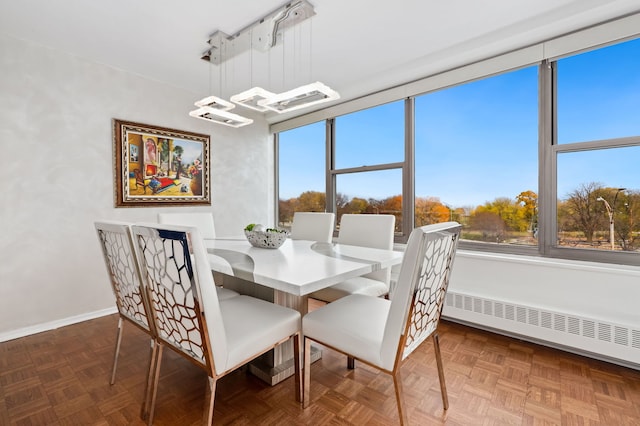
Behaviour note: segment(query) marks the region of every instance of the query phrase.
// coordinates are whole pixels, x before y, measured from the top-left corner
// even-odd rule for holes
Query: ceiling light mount
[[[315,15],[314,7],[306,0],[297,0],[289,2],[245,27],[234,34],[230,35],[218,30],[211,35],[208,41],[209,47],[202,55],[201,59],[217,65],[252,48],[265,52],[277,44],[278,36],[285,30]],[[227,49],[227,45],[233,42],[233,49]]]

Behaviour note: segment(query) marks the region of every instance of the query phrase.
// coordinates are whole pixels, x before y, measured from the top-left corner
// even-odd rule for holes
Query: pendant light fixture
[[[220,97],[211,95],[194,103],[199,108],[188,113],[192,116],[232,127],[240,127],[253,123],[251,119],[229,112],[237,105],[263,113],[271,112],[284,113],[339,99],[339,93],[320,82],[315,82],[279,93],[274,93],[261,87],[253,87],[230,97],[230,102]],[[252,23],[233,35],[229,35],[217,30],[208,39],[209,47],[200,58],[219,68],[224,62],[246,51],[255,49],[262,52],[266,52],[273,48],[283,36],[284,31],[315,15],[314,7],[306,0],[296,0],[288,3]],[[235,47],[231,50],[227,48],[231,45]]]

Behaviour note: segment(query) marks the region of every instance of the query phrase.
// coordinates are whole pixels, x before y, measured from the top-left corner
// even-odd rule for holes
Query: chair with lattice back
[[[158,213],[158,223],[163,224],[193,227],[197,228],[202,238],[207,239],[215,239],[216,237],[213,212],[195,212],[190,211],[186,212]],[[218,298],[221,300],[237,296],[239,293],[233,290],[223,287],[224,275],[212,271],[218,294]]]
[[[130,224],[122,222],[105,221],[101,222],[94,222],[112,288],[116,299],[116,304],[119,314],[117,335],[110,381],[113,386],[115,382],[117,366],[124,325],[127,322],[132,324],[149,335],[151,350],[145,394],[145,398],[141,410],[141,415],[144,419],[147,414],[148,402],[146,398],[150,384],[149,381],[157,352],[157,346],[155,342],[155,331],[153,323],[148,315],[148,305],[146,295],[141,284],[135,249],[132,243]]]
[[[360,294],[349,295],[307,314],[303,319],[303,333],[305,337],[304,374],[304,408],[310,404],[310,342],[314,341],[359,360],[392,375],[393,379],[399,416],[401,424],[407,424],[407,414],[404,406],[400,368],[403,361],[431,335],[433,341],[444,409],[449,408],[437,330],[458,242],[461,226],[454,221],[417,228],[411,233],[403,260],[397,285],[391,300]]]
[[[301,401],[302,397],[300,355],[300,335],[301,317],[298,311],[248,296],[241,295],[223,300],[219,299],[211,272],[206,250],[197,228],[154,224],[140,224],[133,226],[133,237],[138,249],[140,266],[144,284],[149,295],[151,316],[157,331],[158,354],[149,395],[150,405],[148,421],[151,425],[153,420],[163,349],[168,348],[183,356],[208,373],[203,424],[212,424],[217,380],[293,337],[295,372],[296,400]]]

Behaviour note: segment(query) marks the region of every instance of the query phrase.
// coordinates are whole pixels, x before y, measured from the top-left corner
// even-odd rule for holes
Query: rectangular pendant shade
[[[215,109],[210,107],[205,106],[189,112],[189,115],[193,117],[224,125],[235,128],[242,127],[253,123],[253,119],[246,118],[236,114],[231,113],[227,111]]]
[[[198,107],[208,107],[214,109],[223,111],[227,111],[235,108],[235,105],[232,103],[216,96],[209,96],[195,102],[194,105]]]
[[[320,82],[317,82],[306,85],[281,93],[269,98],[258,101],[258,105],[280,113],[289,112],[321,103],[339,99],[339,94],[327,86]]]
[[[275,94],[259,87],[254,87],[250,89],[235,95],[231,96],[230,100],[235,103],[248,108],[261,112],[265,112],[269,110],[267,107],[261,106],[257,103],[262,100],[269,99],[275,95]]]

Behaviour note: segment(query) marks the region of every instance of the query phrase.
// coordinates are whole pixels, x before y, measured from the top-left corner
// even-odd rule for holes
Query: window
[[[612,261],[611,254],[640,251],[640,174],[638,167],[640,163],[640,120],[636,119],[640,107],[640,39],[637,39],[558,60],[555,64],[557,103],[557,140],[553,151],[555,155],[557,202],[555,206],[556,228],[555,247],[562,249],[584,249],[601,252],[591,258]]]
[[[521,245],[537,245],[538,123],[537,115],[538,105],[537,67],[529,67],[416,97],[415,106],[415,225],[420,226],[450,220],[458,221],[464,225],[461,241],[470,240],[496,244]]]
[[[404,161],[404,103],[400,101],[337,117],[335,121],[336,130],[335,155],[335,169],[341,169],[391,163],[396,163]]]
[[[396,215],[397,241],[404,241],[413,227],[450,220],[462,223],[462,248],[638,265],[640,261],[640,121],[636,116],[640,108],[640,38],[497,74],[495,69],[490,76],[439,89],[420,95],[331,118],[327,121],[280,133],[280,218],[286,222],[281,209],[292,212],[306,193],[307,211],[315,208],[311,199],[337,213],[338,218],[345,213],[388,213]]]
[[[279,226],[290,228],[294,211],[319,211],[324,212],[326,208],[325,196],[326,176],[325,160],[326,154],[326,134],[324,121],[312,124],[280,133],[278,137],[278,159],[279,187],[278,217]]]
[[[401,169],[384,170],[338,175],[336,179],[336,206],[337,218],[345,214],[391,214],[396,217],[395,228],[396,233],[402,233],[402,173]]]
[[[333,162],[335,166],[331,171],[335,181],[336,221],[339,227],[340,217],[345,213],[390,214],[396,215],[396,233],[402,233],[403,188],[402,181],[402,169],[404,165],[405,125],[404,101],[395,102],[337,117],[335,121],[335,152]]]

